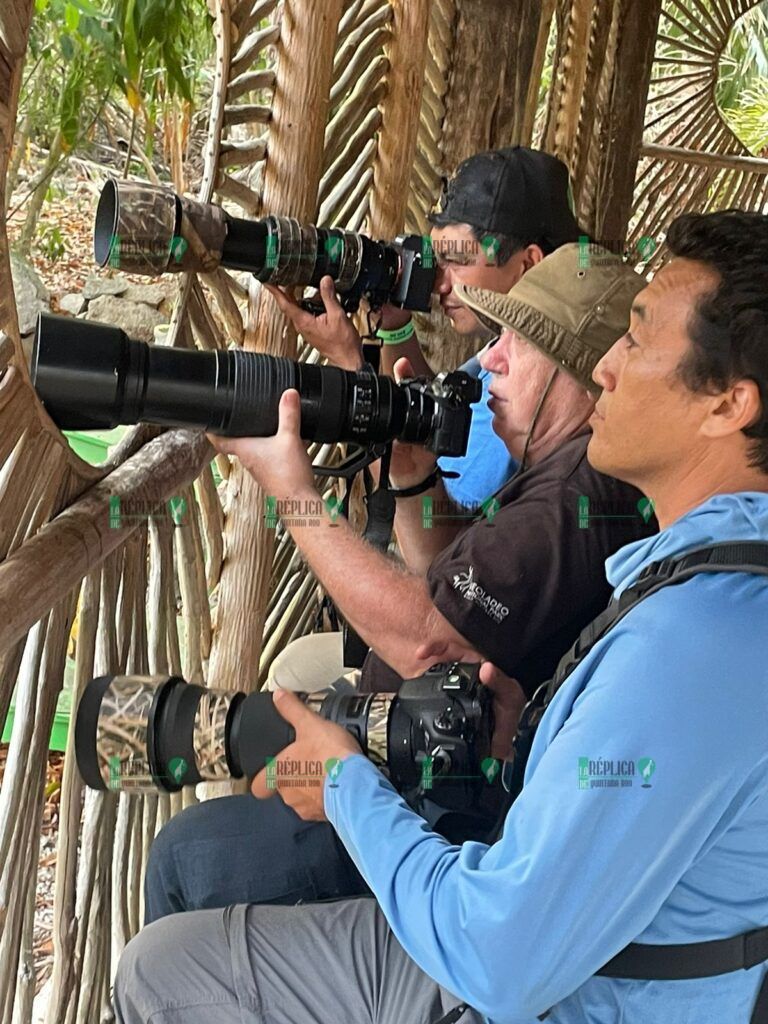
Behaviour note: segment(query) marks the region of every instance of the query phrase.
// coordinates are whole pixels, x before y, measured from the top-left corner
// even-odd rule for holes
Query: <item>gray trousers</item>
[[[240,905],[221,910],[195,911],[166,917],[149,926],[127,945],[120,962],[113,991],[117,1024],[312,1024],[432,1024],[462,1002],[435,983],[408,957],[392,933],[375,900],[362,898],[296,906]],[[482,1017],[469,1009],[460,1019],[460,1024],[482,1024]]]

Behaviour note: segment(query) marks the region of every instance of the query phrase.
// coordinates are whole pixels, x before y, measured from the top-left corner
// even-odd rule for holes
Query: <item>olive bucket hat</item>
[[[535,346],[589,390],[597,390],[592,374],[600,359],[628,329],[632,303],[647,282],[623,262],[620,257],[594,244],[575,243],[562,246],[525,274],[507,294],[456,284],[453,293],[491,328],[511,329]]]

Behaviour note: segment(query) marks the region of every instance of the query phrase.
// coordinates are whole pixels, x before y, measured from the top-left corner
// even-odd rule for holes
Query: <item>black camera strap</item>
[[[392,536],[395,512],[395,498],[389,486],[389,470],[392,448],[391,443],[385,448],[380,461],[379,485],[375,489],[372,475],[367,467],[364,471],[365,501],[367,513],[366,525],[363,534],[364,540],[383,553],[387,552]],[[361,669],[370,648],[351,626],[345,622],[342,629],[344,660],[345,667]],[[343,505],[344,514],[348,516],[349,500],[353,481],[347,479]]]
[[[582,663],[593,647],[611,631],[635,606],[665,587],[685,582],[700,573],[741,572],[768,576],[768,542],[731,542],[697,550],[678,559],[666,559],[646,567],[635,584],[610,603],[607,609],[582,631],[577,641],[561,661],[553,678],[538,689],[522,714],[514,744],[514,760],[505,764],[503,779],[508,792],[507,811],[522,789],[524,774],[538,726],[555,695],[574,670]],[[747,970],[768,960],[768,927],[721,940],[677,945],[651,945],[632,943],[596,973],[600,976],[641,980],[681,980],[714,976],[742,969]],[[768,977],[765,978],[749,1024],[768,1024]],[[538,1017],[544,1021],[551,1011]]]

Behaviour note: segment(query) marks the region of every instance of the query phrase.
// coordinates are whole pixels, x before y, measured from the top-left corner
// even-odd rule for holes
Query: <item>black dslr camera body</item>
[[[77,762],[84,781],[94,789],[134,792],[179,791],[184,785],[254,776],[296,738],[293,728],[276,712],[270,692],[246,694],[204,688],[177,677],[105,676],[93,680],[83,693],[77,713],[75,739]],[[320,693],[299,695],[312,710],[350,731],[367,757],[388,775],[393,785],[417,811],[434,821],[448,817],[452,831],[468,839],[467,832],[483,835],[495,822],[501,793],[498,764],[490,755],[494,722],[491,692],[479,680],[479,665],[453,663],[434,667],[422,677],[405,681],[397,693],[358,694],[345,680]]]

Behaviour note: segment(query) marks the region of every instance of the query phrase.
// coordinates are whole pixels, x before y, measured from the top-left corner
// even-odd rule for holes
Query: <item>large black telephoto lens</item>
[[[133,792],[179,791],[183,786],[242,777],[252,778],[295,738],[293,729],[275,710],[271,693],[246,694],[207,689],[176,677],[106,676],[94,679],[85,690],[77,712],[75,736],[77,762],[84,781],[93,789]],[[384,771],[401,794],[419,810],[425,798],[458,816],[462,834],[485,829],[496,819],[499,798],[498,763],[490,756],[493,721],[491,692],[479,682],[477,665],[455,664],[435,667],[422,677],[404,682],[397,693],[359,695],[348,683],[301,698],[323,717],[350,730],[368,758]],[[316,775],[319,784],[328,765],[298,765],[296,773]]]
[[[199,203],[160,186],[110,179],[104,186],[97,209],[94,230],[94,254],[97,264],[133,273],[151,275],[191,271],[209,272],[221,267],[253,273],[261,282],[285,286],[317,286],[325,275],[332,276],[346,309],[354,310],[363,296],[375,310],[387,302],[415,311],[429,312],[437,267],[430,238],[415,235],[403,236],[392,243],[376,242],[362,234],[301,224],[296,219],[271,216],[253,221],[236,218],[214,204]]]
[[[31,365],[32,382],[51,417],[61,429],[110,429],[118,425],[142,422],[203,429],[222,436],[272,436],[277,432],[279,399],[287,389],[297,389],[301,397],[301,434],[304,439],[323,443],[348,442],[368,446],[397,439],[425,446],[439,455],[460,456],[465,454],[471,420],[471,404],[481,399],[481,382],[460,371],[439,376],[435,381],[400,382],[368,372],[356,373],[238,350],[205,352],[152,345],[133,340],[117,327],[43,314],[39,317]]]

